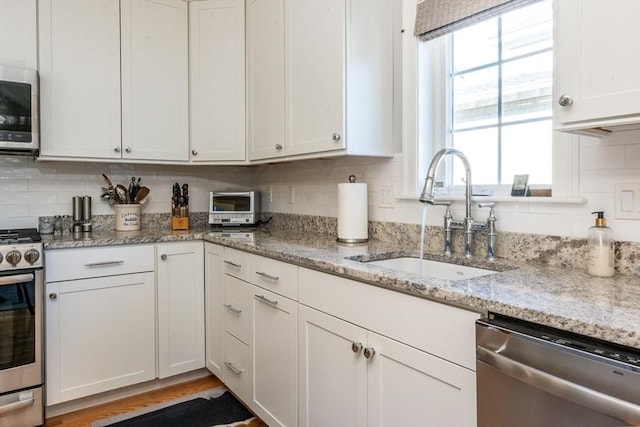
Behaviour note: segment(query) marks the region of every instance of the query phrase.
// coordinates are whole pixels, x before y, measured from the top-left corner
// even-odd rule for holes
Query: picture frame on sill
[[[527,195],[527,190],[528,180],[529,174],[522,174],[520,175],[514,175],[514,179],[511,191],[511,196],[518,197],[523,197]]]

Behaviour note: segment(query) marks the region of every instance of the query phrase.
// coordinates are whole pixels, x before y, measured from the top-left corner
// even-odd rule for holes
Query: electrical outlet
[[[640,183],[617,183],[615,186],[615,219],[640,219]]]
[[[379,207],[384,208],[393,208],[394,206],[393,185],[382,185],[380,188],[380,198]]]
[[[294,204],[295,203],[294,190],[294,186],[292,185],[288,185],[290,186],[287,186],[288,199],[288,203],[290,204]]]

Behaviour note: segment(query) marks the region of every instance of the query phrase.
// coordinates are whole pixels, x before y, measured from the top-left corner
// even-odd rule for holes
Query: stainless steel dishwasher
[[[542,426],[563,427],[587,427],[640,426],[640,351],[575,334],[495,314],[489,314],[488,318],[477,320],[476,325],[477,365],[477,393],[478,427],[538,427]]]

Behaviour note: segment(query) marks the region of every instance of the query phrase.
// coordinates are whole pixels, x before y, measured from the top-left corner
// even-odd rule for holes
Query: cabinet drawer
[[[248,346],[238,340],[233,336],[225,332],[224,345],[223,380],[226,386],[245,402],[250,402],[251,378],[249,358],[249,350]]]
[[[51,282],[134,273],[154,271],[155,261],[153,245],[119,245],[115,246],[48,250],[45,253],[46,271],[46,281]]]
[[[224,277],[224,322],[225,330],[244,343],[249,343],[251,332],[251,285],[228,275]]]
[[[247,274],[248,254],[245,252],[237,250],[230,248],[225,248],[224,253],[224,273],[236,277],[243,280],[247,280]]]
[[[248,281],[251,283],[294,300],[298,300],[298,268],[297,266],[257,255],[249,254],[248,261]]]

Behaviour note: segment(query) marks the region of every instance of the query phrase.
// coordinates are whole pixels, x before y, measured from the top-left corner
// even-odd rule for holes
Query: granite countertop
[[[353,245],[339,244],[331,236],[305,233],[255,231],[251,239],[231,238],[226,230],[222,233],[209,227],[202,227],[184,231],[175,231],[168,229],[146,229],[136,232],[95,231],[89,236],[43,236],[44,248],[51,249],[193,240],[202,240],[223,245],[368,283],[417,296],[481,312],[492,311],[640,349],[640,277],[633,275],[618,275],[613,278],[595,278],[582,271],[534,264],[516,265],[501,261],[491,262],[481,259],[454,258],[453,261],[472,266],[496,269],[499,273],[463,280],[441,280],[415,274],[405,273],[357,261],[399,256],[417,255],[417,248],[401,248],[390,243],[375,242]],[[428,258],[440,260],[442,255],[426,254]]]

